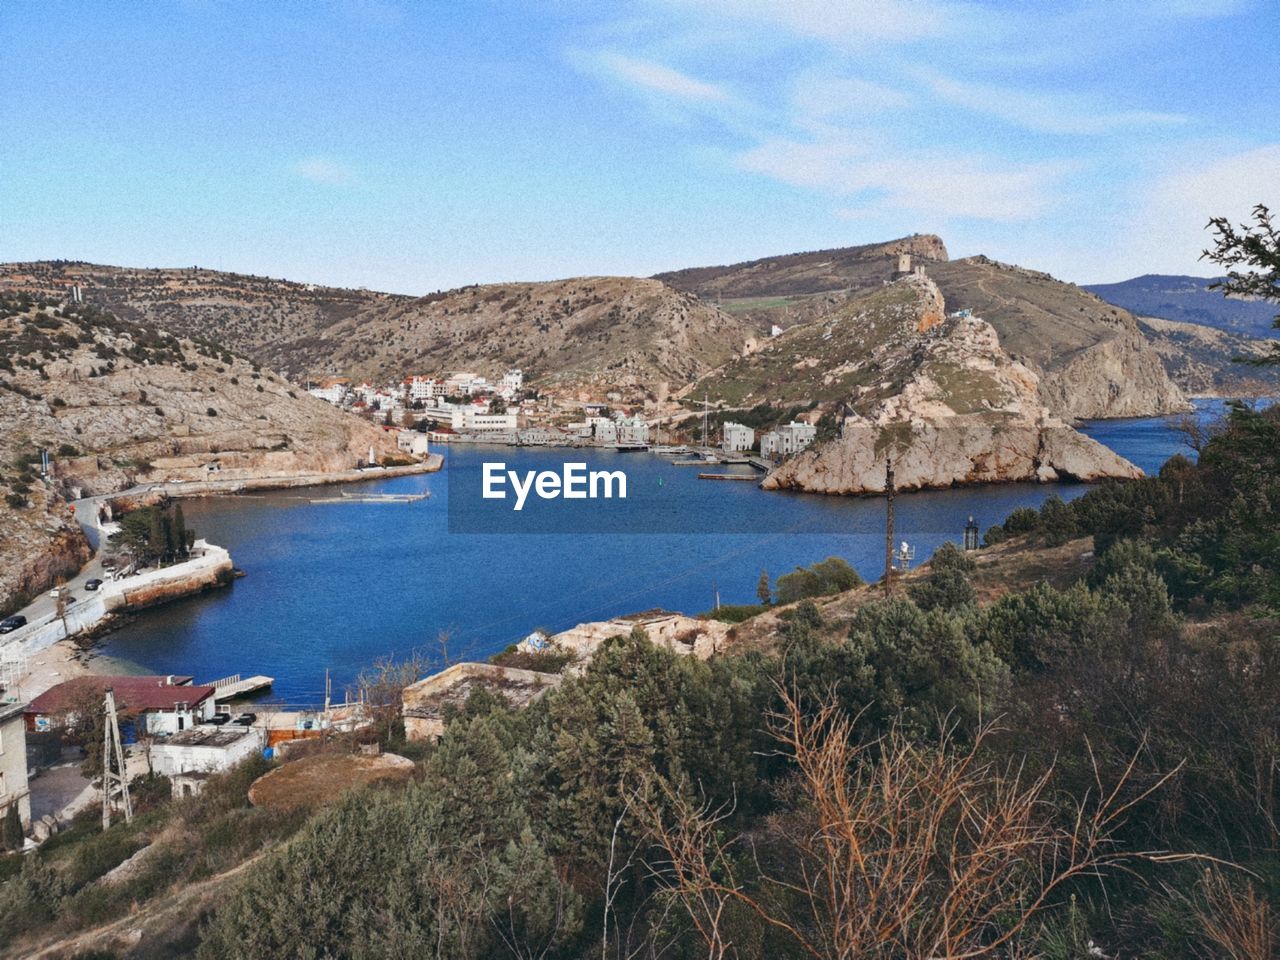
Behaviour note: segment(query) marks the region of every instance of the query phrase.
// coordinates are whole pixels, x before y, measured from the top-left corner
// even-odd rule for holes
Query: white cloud
[[[921,79],[935,95],[947,102],[1036,131],[1054,134],[1096,135],[1129,130],[1140,127],[1178,125],[1186,122],[1186,117],[1170,113],[1136,110],[1104,110],[1077,95],[1023,91],[1001,86],[960,80],[932,72],[920,71]]]
[[[862,116],[903,109],[911,105],[911,98],[902,91],[883,84],[854,77],[834,75],[822,72],[808,72],[799,77],[791,86],[791,106],[803,120],[810,121],[845,116]]]
[[[314,156],[302,160],[293,165],[293,170],[297,175],[315,183],[332,186],[349,184],[354,181],[354,176],[350,169],[338,162],[329,158],[318,156]]]
[[[1280,208],[1280,144],[1274,144],[1225,155],[1208,162],[1192,163],[1157,180],[1135,214],[1130,233],[1136,239],[1138,256],[1126,256],[1127,261],[1141,260],[1150,264],[1149,272],[1190,273],[1209,273],[1218,268],[1198,259],[1201,251],[1210,245],[1211,235],[1205,228],[1211,217],[1224,216],[1234,222],[1249,221],[1252,208],[1259,203],[1266,203],[1274,209]]]
[[[1041,164],[1013,165],[990,157],[957,151],[889,153],[849,141],[810,144],[775,138],[739,156],[738,166],[794,186],[819,190],[836,197],[859,197],[857,205],[839,209],[839,216],[858,217],[888,209],[936,217],[973,219],[1004,222],[1024,222],[1042,215],[1051,207],[1051,189],[1063,171],[1060,165]]]
[[[859,47],[878,42],[906,41],[943,36],[963,29],[967,12],[973,11],[968,3],[948,3],[937,0],[775,0],[666,0],[667,4],[712,16],[743,21],[844,47]]]
[[[685,100],[704,102],[729,102],[732,98],[728,91],[722,87],[702,81],[662,64],[617,53],[603,53],[596,58],[597,62],[615,76],[629,83],[655,92]]]

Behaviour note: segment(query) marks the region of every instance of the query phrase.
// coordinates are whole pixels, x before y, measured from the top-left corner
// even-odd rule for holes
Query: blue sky
[[[468,283],[609,273],[638,274],[937,231],[955,256],[983,253],[1080,282],[1111,281],[1146,272],[1211,273],[1197,258],[1210,214],[1243,218],[1258,200],[1280,207],[1280,12],[1273,0],[1116,0],[1041,4],[935,0],[640,0],[631,3],[338,0],[331,2],[82,2],[2,0],[0,15],[0,261],[59,257],[134,265],[197,265],[418,294]]]

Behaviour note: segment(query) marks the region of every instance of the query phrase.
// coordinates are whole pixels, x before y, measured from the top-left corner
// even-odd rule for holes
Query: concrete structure
[[[53,613],[45,615],[3,638],[6,659],[21,659],[48,648],[58,641],[97,627],[112,614],[149,607],[176,598],[191,595],[228,582],[232,576],[233,566],[229,553],[222,547],[210,544],[202,539],[193,544],[191,559],[160,569],[106,581],[99,590],[68,608],[63,618]],[[171,488],[185,495],[196,495],[198,487],[194,483]],[[364,479],[363,475],[354,474],[353,479]]]
[[[193,686],[191,676],[100,676],[89,675],[71,679],[49,689],[31,701],[24,711],[28,731],[43,732],[56,728],[62,721],[75,722],[81,709],[99,709],[106,690],[112,689],[120,715],[136,717],[134,730],[138,736],[163,736],[175,734],[194,726],[214,713],[215,686]]]
[[[508,392],[513,395],[519,393],[523,387],[523,375],[522,370],[514,368],[509,370],[504,374],[502,382],[502,388],[504,392]]]
[[[444,396],[446,391],[445,383],[432,378],[416,376],[406,379],[406,392],[411,401],[430,400]]]
[[[451,709],[461,709],[473,689],[483,687],[504,698],[517,708],[523,708],[560,684],[562,675],[507,668],[485,663],[460,663],[405,688],[402,695],[403,712],[406,738],[411,741],[434,741],[444,734],[446,713]]]
[[[206,725],[183,731],[153,744],[149,752],[153,772],[171,778],[172,792],[175,797],[196,795],[203,789],[204,782],[209,775],[227,771],[262,750],[266,742],[265,731],[259,728],[227,725],[219,726]]]
[[[397,435],[397,446],[402,451],[418,457],[426,457],[429,452],[429,439],[426,433],[422,433],[415,430],[402,430]]]
[[[16,805],[24,831],[30,826],[31,814],[26,756],[26,728],[24,720],[24,705],[20,703],[0,703],[0,820],[7,815],[10,807]]]
[[[630,446],[645,445],[649,444],[649,424],[644,418],[638,417],[619,417],[616,421],[617,443]]]
[[[484,433],[489,432],[514,433],[517,429],[517,417],[515,413],[492,414],[472,406],[458,406],[453,408],[451,416],[451,428],[457,433]]]
[[[744,425],[732,422],[724,422],[722,430],[722,446],[725,451],[738,452],[751,450],[754,444],[755,435],[753,429]]]
[[[778,458],[792,455],[804,449],[812,443],[816,436],[816,429],[814,425],[796,421],[792,422],[763,435],[760,442],[760,451],[762,456]]]
[[[617,422],[604,417],[590,417],[587,422],[596,443],[605,444],[614,444],[619,442]]]
[[[350,381],[345,378],[328,378],[309,390],[310,394],[335,405],[341,404],[345,399],[349,389]]]

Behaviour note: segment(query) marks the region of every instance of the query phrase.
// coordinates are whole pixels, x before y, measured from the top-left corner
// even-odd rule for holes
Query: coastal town
[[[816,439],[816,425],[805,421],[790,421],[758,434],[754,428],[728,420],[721,421],[718,438],[712,434],[705,419],[672,403],[651,420],[644,409],[584,399],[574,393],[526,387],[522,370],[512,368],[497,382],[466,371],[436,376],[414,375],[380,387],[368,382],[353,383],[349,377],[331,377],[308,385],[308,393],[334,406],[365,417],[388,428],[400,427],[401,447],[415,453],[425,452],[429,443],[471,442],[523,446],[589,446],[622,450],[651,450],[669,455],[697,451],[709,459],[718,454],[755,454],[772,463],[807,448]],[[425,441],[411,437],[412,432],[425,435]],[[687,443],[672,442],[686,437]]]

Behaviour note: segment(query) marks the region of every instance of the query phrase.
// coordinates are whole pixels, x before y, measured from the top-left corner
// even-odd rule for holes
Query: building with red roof
[[[59,683],[31,701],[24,711],[27,729],[34,732],[44,732],[75,721],[77,712],[94,703],[100,704],[107,690],[112,689],[118,712],[122,715],[135,718],[135,732],[139,735],[169,735],[191,727],[214,713],[214,686],[193,685],[190,676],[121,676],[83,676]]]

